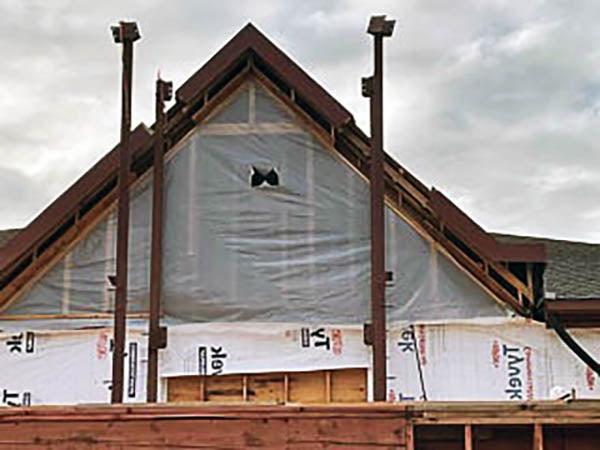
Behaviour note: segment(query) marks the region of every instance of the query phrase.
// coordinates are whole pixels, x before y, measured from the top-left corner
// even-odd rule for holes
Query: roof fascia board
[[[600,327],[600,298],[561,298],[559,299],[546,299],[544,303],[544,311],[546,316],[551,315],[558,317],[563,324],[569,328],[581,328]]]
[[[353,116],[323,88],[307,74],[297,64],[275,45],[255,27],[249,23],[239,32],[216,54],[181,86],[176,92],[176,99],[187,104],[192,102],[207,89],[215,79],[229,68],[245,53],[249,50],[253,51],[261,60],[269,65],[278,75],[289,83],[300,96],[328,120],[333,127],[338,127],[354,121]]]
[[[438,190],[432,189],[430,199],[432,208],[445,226],[458,236],[470,244],[484,256],[489,259],[496,262],[520,262],[541,263],[546,262],[547,257],[544,245],[540,244],[510,244],[499,242],[491,235],[484,230]]]
[[[437,250],[453,264],[487,293],[499,304],[505,307],[508,305],[524,316],[526,312],[517,300],[508,295],[497,282],[483,273],[472,263],[460,255],[441,233],[437,233],[412,216],[407,213],[404,207],[406,203],[400,202],[386,189],[385,204],[395,214],[403,220],[418,234],[427,241],[435,244]],[[326,133],[317,125],[289,98],[283,93],[266,78],[258,69],[254,68],[250,72],[262,86],[270,92],[282,106],[297,117],[302,123],[306,124],[307,131],[317,138],[323,147],[342,163],[346,165],[367,183],[369,183],[368,172],[362,171],[359,165],[347,159],[336,145],[335,139]],[[391,166],[386,161],[385,174],[397,173],[398,163]],[[413,187],[411,194],[418,188]],[[386,184],[392,181],[388,178]]]
[[[172,117],[173,121],[182,122],[192,120],[191,108],[182,107],[180,103],[195,102],[200,98],[242,58],[246,57],[251,50],[263,63],[293,89],[296,96],[300,95],[336,128],[332,136],[347,133],[362,143],[360,150],[367,163],[370,140],[354,123],[352,115],[260,32],[249,23],[197,72],[177,90],[178,103],[173,107],[182,112]],[[544,247],[526,245],[500,246],[493,237],[488,234],[438,191],[430,191],[400,165],[390,156],[386,154],[386,177],[396,174],[391,181],[392,186],[404,184],[403,189],[416,198],[414,204],[428,217],[433,212],[467,243],[475,248],[492,261],[502,261],[499,254],[506,258],[521,251],[520,260],[540,262]],[[108,179],[115,174],[118,164],[118,145],[83,176],[0,251],[0,274],[10,264],[18,262],[26,252],[56,229],[87,197],[92,194]],[[134,148],[134,161],[137,152],[147,148],[152,139],[151,132],[143,126],[138,126],[131,137]],[[434,233],[437,239],[444,237]]]

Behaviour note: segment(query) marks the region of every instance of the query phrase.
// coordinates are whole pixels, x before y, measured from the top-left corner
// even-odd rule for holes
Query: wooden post
[[[387,362],[385,292],[385,230],[384,199],[385,195],[384,174],[383,127],[383,37],[392,36],[395,20],[385,20],[385,16],[373,16],[370,20],[367,32],[374,37],[374,76],[363,80],[363,94],[370,98],[371,143],[370,166],[370,193],[371,237],[371,311],[373,362],[373,397],[375,401],[385,401],[387,397]]]
[[[406,428],[406,450],[415,450],[414,431],[414,427],[412,423],[408,421]]]
[[[544,445],[543,426],[541,423],[535,423],[534,426],[533,446],[533,450],[542,450],[544,449]]]
[[[248,387],[248,375],[243,375],[242,378],[242,397],[244,402],[246,402],[249,400]]]
[[[331,372],[330,370],[326,370],[324,374],[325,376],[325,402],[329,404],[332,400]]]
[[[123,45],[122,60],[122,110],[120,152],[118,187],[118,205],[116,290],[114,314],[114,344],[112,366],[112,380],[111,403],[122,403],[124,382],[124,367],[126,328],[128,269],[129,215],[129,201],[130,157],[129,144],[131,129],[131,101],[132,85],[133,43],[141,37],[136,22],[120,22],[119,26],[111,27],[114,41]]]
[[[528,295],[529,293],[530,299],[530,300],[535,301],[534,297],[533,274],[533,263],[528,263],[526,264],[527,276],[527,286],[529,290]]]
[[[147,402],[157,402],[158,378],[158,350],[166,347],[166,330],[160,328],[160,314],[162,267],[162,241],[163,205],[164,152],[165,148],[164,135],[166,120],[164,109],[164,102],[170,100],[172,96],[172,83],[164,81],[158,78],[156,82],[156,117],[154,151],[153,196],[152,224],[151,261],[150,296],[149,328],[148,363],[147,386]]]
[[[290,388],[289,381],[289,375],[290,374],[286,373],[284,375],[284,402],[285,404],[289,403],[290,396],[289,393]]]
[[[200,401],[204,402],[207,401],[206,394],[206,377],[204,376],[202,376],[200,380],[200,393],[199,398],[200,396]]]
[[[473,447],[472,442],[472,428],[471,424],[465,424],[464,429],[464,449],[467,450],[472,450]]]

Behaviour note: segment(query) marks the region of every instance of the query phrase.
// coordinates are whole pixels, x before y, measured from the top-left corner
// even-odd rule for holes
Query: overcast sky
[[[360,126],[368,132],[368,101],[360,96],[360,77],[371,74],[371,42],[365,30],[369,15],[382,12],[398,20],[394,37],[385,43],[385,105],[386,149],[427,185],[440,189],[487,230],[530,235],[600,242],[600,1],[529,0],[524,2],[495,0],[293,1],[132,1],[0,0],[0,105],[0,228],[23,227],[118,141],[120,117],[120,49],[112,41],[108,27],[122,18],[138,20],[143,37],[136,45],[134,67],[133,124],[153,122],[153,87],[157,69],[177,87],[250,20],[352,112]]]

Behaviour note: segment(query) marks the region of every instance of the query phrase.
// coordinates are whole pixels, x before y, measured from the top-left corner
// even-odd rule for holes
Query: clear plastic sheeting
[[[179,143],[166,162],[163,249],[163,310],[166,318],[181,322],[275,322],[361,324],[369,318],[370,277],[369,184],[331,149],[324,148],[282,104],[256,82],[248,82],[217,111]],[[393,283],[386,289],[390,320],[432,320],[506,316],[506,310],[393,210],[386,208],[386,269],[393,272]],[[110,280],[115,273],[116,212],[114,208],[98,224],[4,313],[34,315],[109,312],[113,310],[114,290]],[[129,311],[147,311],[150,253],[151,173],[135,187],[132,195],[129,276]]]
[[[448,320],[482,317],[507,316],[507,312],[452,262],[437,251],[433,243],[424,239],[406,222],[387,207],[385,216],[386,248],[386,269],[392,272],[393,278],[386,288],[386,297],[392,306],[389,310],[388,317],[389,321],[419,321],[443,319]]]
[[[114,309],[116,259],[117,214],[113,207],[86,237],[76,242],[66,255],[32,286],[31,290],[14,302],[3,314],[12,315],[74,315],[110,312]],[[151,221],[151,183],[147,179],[132,190],[129,246],[128,289],[128,310],[135,312],[147,311],[148,307]]]
[[[190,148],[177,153],[167,174],[165,239],[164,306],[167,314],[196,321],[326,321],[336,323],[349,323],[366,320],[368,309],[368,215],[364,216],[360,193],[366,195],[366,188],[344,191],[336,187],[335,175],[350,176],[350,170],[322,150],[307,133],[225,136],[204,136],[201,129],[191,140]],[[278,174],[281,185],[250,187],[252,167],[273,167]],[[195,172],[184,185],[175,174],[186,168]]]

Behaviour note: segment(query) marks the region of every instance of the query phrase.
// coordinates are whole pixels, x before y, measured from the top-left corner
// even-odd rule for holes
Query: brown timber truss
[[[255,77],[299,116],[301,120],[326,147],[332,149],[368,181],[371,141],[355,124],[352,115],[253,26],[249,23],[176,92],[176,103],[167,113],[164,135],[166,154],[202,120],[207,116],[250,75]],[[545,250],[541,245],[511,245],[501,244],[479,227],[439,192],[427,188],[386,153],[384,157],[384,187],[386,204],[404,217],[422,234],[428,236],[439,250],[451,258],[486,290],[499,300],[509,305],[522,315],[531,316],[536,303],[542,296],[541,277],[545,261]],[[118,147],[110,152],[4,247],[0,251],[0,316],[6,307],[93,226],[116,198],[118,155]],[[131,184],[152,169],[156,124],[149,129],[142,124],[133,130],[130,143],[131,159]]]

